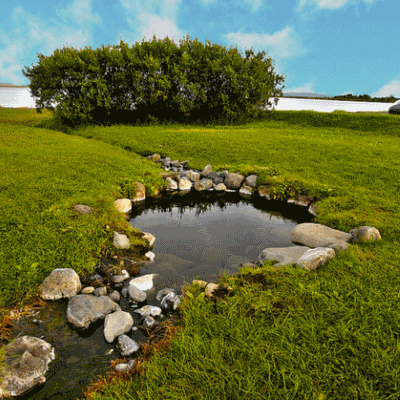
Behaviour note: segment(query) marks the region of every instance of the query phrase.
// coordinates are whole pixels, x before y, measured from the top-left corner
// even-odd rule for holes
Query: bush
[[[277,90],[277,85],[284,81],[284,77],[275,73],[270,56],[264,61],[265,52],[254,55],[253,50],[246,50],[246,58],[242,57],[236,48],[227,48],[207,41],[205,45],[196,40],[180,40],[180,47],[167,38],[157,41],[154,35],[151,42],[136,43],[131,48],[121,40],[118,46],[103,46],[95,50],[90,47],[83,49],[66,48],[58,49],[49,57],[38,54],[39,61],[37,65],[22,71],[29,80],[33,96],[37,97],[36,108],[38,112],[45,108],[54,111],[56,119],[64,124],[74,126],[79,124],[94,123],[133,122],[139,120],[173,120],[185,123],[192,121],[217,122],[223,124],[237,122],[241,123],[259,116],[261,107],[271,106],[273,97],[276,105],[283,88]],[[55,101],[59,103],[54,110]],[[184,90],[179,89],[182,83]]]

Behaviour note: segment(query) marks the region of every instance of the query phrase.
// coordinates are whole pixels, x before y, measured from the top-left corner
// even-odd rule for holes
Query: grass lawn
[[[143,156],[156,153],[180,160],[190,159],[189,167],[201,169],[210,162],[215,172],[225,169],[245,174],[258,173],[258,186],[270,185],[278,198],[287,198],[292,193],[305,193],[318,199],[318,216],[314,221],[344,231],[363,225],[377,227],[383,238],[379,242],[353,245],[322,267],[309,273],[295,265],[279,268],[268,263],[256,269],[245,267],[234,277],[220,277],[234,289],[234,295],[213,301],[202,298],[199,287],[188,287],[180,312],[182,317],[173,326],[164,326],[165,338],[142,349],[135,369],[123,374],[111,373],[94,384],[85,394],[88,399],[386,399],[398,399],[400,390],[400,250],[399,182],[400,178],[400,117],[395,115],[366,113],[322,113],[307,111],[274,111],[257,121],[237,126],[185,126],[180,124],[148,126],[92,126],[61,131],[53,122],[51,113],[0,108],[0,317],[2,342],[6,343],[10,309],[41,303],[37,288],[54,268],[74,268],[80,276],[91,271],[101,253],[117,253],[112,244],[112,231],[126,232],[135,242],[137,258],[145,252],[146,246],[136,230],[113,207],[113,201],[126,195],[126,183],[141,181],[149,196],[167,185],[159,174],[163,170]],[[71,208],[78,203],[91,205],[96,212],[88,216],[77,215]]]

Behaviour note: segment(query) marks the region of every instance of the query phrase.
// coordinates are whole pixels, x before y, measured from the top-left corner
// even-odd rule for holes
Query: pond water
[[[289,205],[287,203],[267,201],[262,197],[252,201],[243,198],[236,193],[227,193],[220,195],[215,192],[200,192],[192,191],[183,195],[177,192],[161,199],[147,199],[133,208],[131,215],[130,226],[152,234],[157,238],[151,251],[155,254],[155,259],[141,268],[141,274],[157,273],[161,275],[154,281],[160,288],[167,287],[175,289],[180,294],[180,287],[196,278],[214,283],[225,272],[228,276],[237,273],[240,263],[257,262],[261,251],[268,247],[287,247],[295,245],[289,240],[292,229],[299,223],[311,221],[313,217],[305,208]]]

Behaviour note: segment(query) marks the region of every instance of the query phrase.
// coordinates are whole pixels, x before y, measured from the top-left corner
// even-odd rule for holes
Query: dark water
[[[152,234],[157,238],[151,251],[156,254],[154,262],[148,262],[141,270],[141,274],[156,273],[161,275],[154,281],[160,288],[172,287],[180,294],[180,287],[196,278],[214,283],[225,272],[228,276],[237,273],[240,263],[257,262],[261,251],[268,247],[286,247],[293,246],[290,237],[292,229],[299,223],[311,221],[313,216],[306,209],[280,202],[272,202],[260,197],[252,201],[242,198],[238,193],[225,193],[221,196],[215,192],[192,192],[183,195],[179,192],[159,199],[147,199],[132,210],[130,223],[133,227]]]

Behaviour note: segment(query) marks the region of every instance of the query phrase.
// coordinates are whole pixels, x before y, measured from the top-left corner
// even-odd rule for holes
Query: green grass
[[[157,152],[178,160],[190,159],[190,167],[201,169],[209,162],[216,171],[226,169],[247,174],[255,171],[259,176],[258,186],[270,185],[285,198],[290,191],[305,193],[318,199],[318,222],[344,231],[363,225],[373,226],[380,230],[383,239],[379,242],[354,245],[312,273],[295,266],[276,268],[269,263],[257,269],[243,268],[237,276],[221,278],[234,289],[234,296],[217,299],[215,303],[201,297],[199,287],[186,288],[194,295],[192,299],[185,297],[181,310],[182,319],[177,323],[168,339],[159,345],[159,350],[145,349],[136,371],[124,374],[113,374],[97,383],[85,396],[92,399],[397,399],[400,388],[399,339],[400,329],[399,296],[400,237],[399,192],[400,164],[400,118],[392,115],[274,111],[258,121],[239,126],[215,127],[173,125],[167,126],[133,126],[89,127],[73,129],[66,134],[56,130],[49,114],[36,115],[35,110],[0,110],[0,208],[2,217],[0,225],[0,300],[3,307],[26,303],[36,296],[38,286],[53,268],[70,267],[82,274],[94,264],[94,256],[111,248],[112,232],[103,229],[112,220],[114,225],[135,235],[121,215],[113,210],[112,201],[122,195],[120,187],[125,177],[143,182],[149,194],[165,184],[157,173],[162,170],[142,156]],[[77,203],[89,204],[97,210],[93,216],[73,216],[70,207]]]

